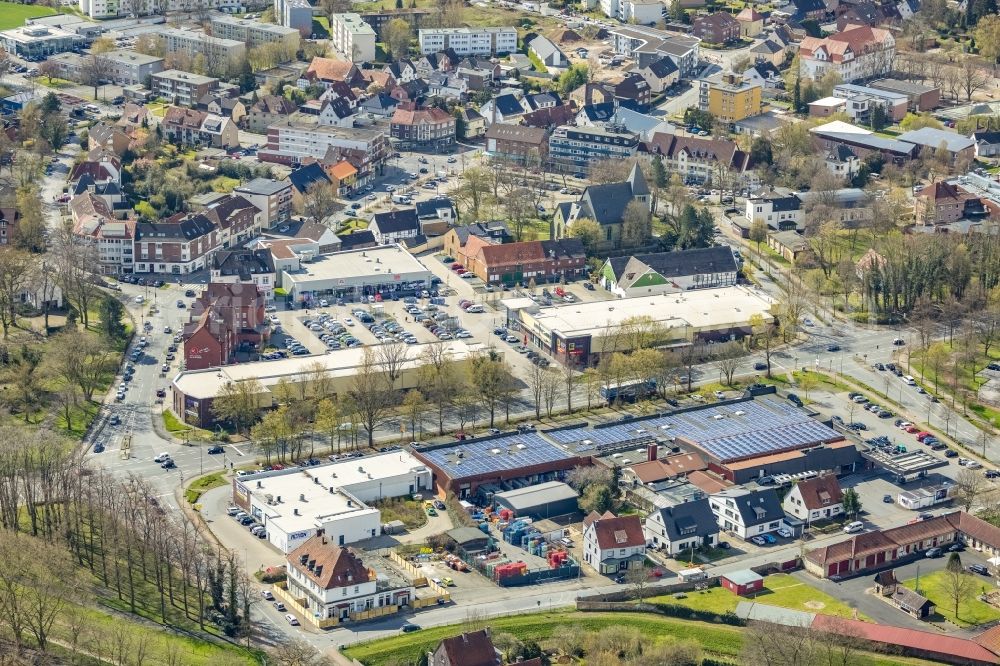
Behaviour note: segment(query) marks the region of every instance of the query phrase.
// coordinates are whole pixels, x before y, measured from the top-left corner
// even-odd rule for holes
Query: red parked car
[[[920,432],[918,427],[911,425],[905,428],[904,431],[911,434]]]
[[[916,440],[919,442],[923,442],[926,438],[931,436],[931,432],[921,431],[923,432],[919,432],[916,436]]]

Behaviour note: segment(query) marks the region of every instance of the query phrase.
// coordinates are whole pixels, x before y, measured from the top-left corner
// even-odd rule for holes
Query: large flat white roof
[[[294,381],[299,377],[305,377],[317,362],[326,369],[328,378],[352,377],[362,362],[365,347],[339,349],[327,354],[299,356],[273,361],[259,361],[181,372],[173,379],[173,386],[186,396],[197,399],[208,399],[216,397],[227,382],[237,382],[256,379],[267,392],[282,379]],[[403,365],[403,369],[415,367],[421,363],[421,358],[429,344],[444,344],[449,358],[458,361],[465,360],[480,347],[479,343],[469,343],[459,340],[444,342],[410,345],[408,359]]]
[[[334,253],[317,257],[313,262],[302,262],[302,271],[284,271],[284,279],[303,286],[316,281],[339,280],[355,280],[360,277],[383,277],[392,283],[394,275],[410,275],[416,273],[425,273],[429,275],[430,271],[415,257],[398,245],[388,245],[378,247]]]
[[[237,481],[260,500],[269,494],[273,502],[266,507],[268,519],[288,532],[302,531],[318,525],[336,515],[373,510],[351,494],[351,487],[355,484],[411,474],[415,468],[426,469],[426,465],[406,451],[401,450],[360,458],[354,458],[322,465],[245,476]]]
[[[614,326],[629,318],[647,316],[667,327],[690,326],[698,330],[708,330],[746,323],[753,314],[760,314],[769,319],[774,301],[761,291],[740,286],[695,290],[672,294],[664,294],[585,303],[578,303],[541,309],[532,315],[539,324],[566,337],[586,335],[598,336],[610,325]]]

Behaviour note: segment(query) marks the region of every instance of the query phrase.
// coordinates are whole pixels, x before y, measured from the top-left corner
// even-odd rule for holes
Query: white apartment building
[[[211,21],[213,37],[222,38],[244,42],[248,49],[271,43],[280,43],[293,50],[298,50],[301,36],[297,29],[281,25],[262,23],[256,21],[226,16],[215,16]]]
[[[346,59],[356,63],[363,62],[370,62],[375,60],[375,53],[376,35],[374,29],[356,13],[332,14],[330,21],[331,44]]]
[[[852,27],[824,38],[807,37],[802,40],[799,50],[802,76],[817,80],[830,70],[837,71],[845,83],[884,76],[892,72],[895,58],[895,39],[889,31],[884,29],[863,26]]]
[[[664,3],[652,0],[600,0],[601,11],[608,17],[618,19],[625,23],[631,23],[641,25],[652,25],[663,19]]]
[[[163,37],[167,53],[183,53],[193,58],[201,53],[212,64],[217,63],[231,65],[237,65],[245,60],[247,47],[245,43],[241,41],[210,36],[200,32],[177,29],[164,29],[158,33]]]
[[[79,0],[79,8],[82,13],[90,18],[98,19],[132,15],[140,16],[154,14],[163,14],[167,12],[188,11],[199,9],[214,9],[229,13],[236,13],[244,9],[244,3],[240,0],[128,0],[124,2],[120,0]]]
[[[498,54],[517,52],[517,30],[513,27],[495,27],[469,28],[460,28],[420,29],[418,35],[420,52],[425,55],[452,48],[459,56],[474,55],[492,56]]]
[[[313,9],[307,0],[274,0],[273,5],[275,17],[281,25],[298,30],[303,37],[309,37],[312,33],[312,21]]]
[[[296,161],[306,157],[323,158],[330,148],[358,151],[364,155],[369,165],[376,168],[386,161],[389,154],[389,142],[384,132],[378,129],[358,128],[344,128],[286,121],[268,127],[268,141],[266,150],[259,151],[262,160],[268,152]]]

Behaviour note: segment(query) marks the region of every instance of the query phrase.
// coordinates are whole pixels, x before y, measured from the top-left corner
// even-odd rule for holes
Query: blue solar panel
[[[840,438],[836,432],[811,418],[801,410],[783,401],[765,398],[700,409],[596,429],[576,428],[546,433],[547,437],[576,451],[609,449],[650,437],[667,438],[675,435],[691,442],[722,462],[762,455]]]
[[[548,463],[570,458],[574,455],[543,439],[539,434],[529,433],[479,440],[469,440],[457,443],[451,446],[418,452],[425,458],[453,478],[465,477]]]

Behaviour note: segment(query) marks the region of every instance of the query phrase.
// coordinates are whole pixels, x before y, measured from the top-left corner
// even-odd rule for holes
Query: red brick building
[[[241,283],[210,283],[192,307],[192,318],[183,333],[186,370],[196,370],[233,363],[236,352],[257,349],[266,337],[269,330],[264,311],[265,297],[256,285]]]
[[[712,44],[725,44],[739,39],[741,31],[740,22],[730,14],[723,12],[717,12],[709,15],[696,16],[692,22],[692,35]]]
[[[486,283],[526,283],[533,279],[538,283],[564,276],[568,279],[576,278],[586,272],[586,255],[582,242],[575,238],[544,241],[530,241],[498,245],[472,235],[467,241],[456,259]]]
[[[956,185],[941,181],[936,181],[919,192],[915,197],[915,223],[922,225],[936,225],[949,224],[960,220],[964,215],[966,203],[974,198]]]

